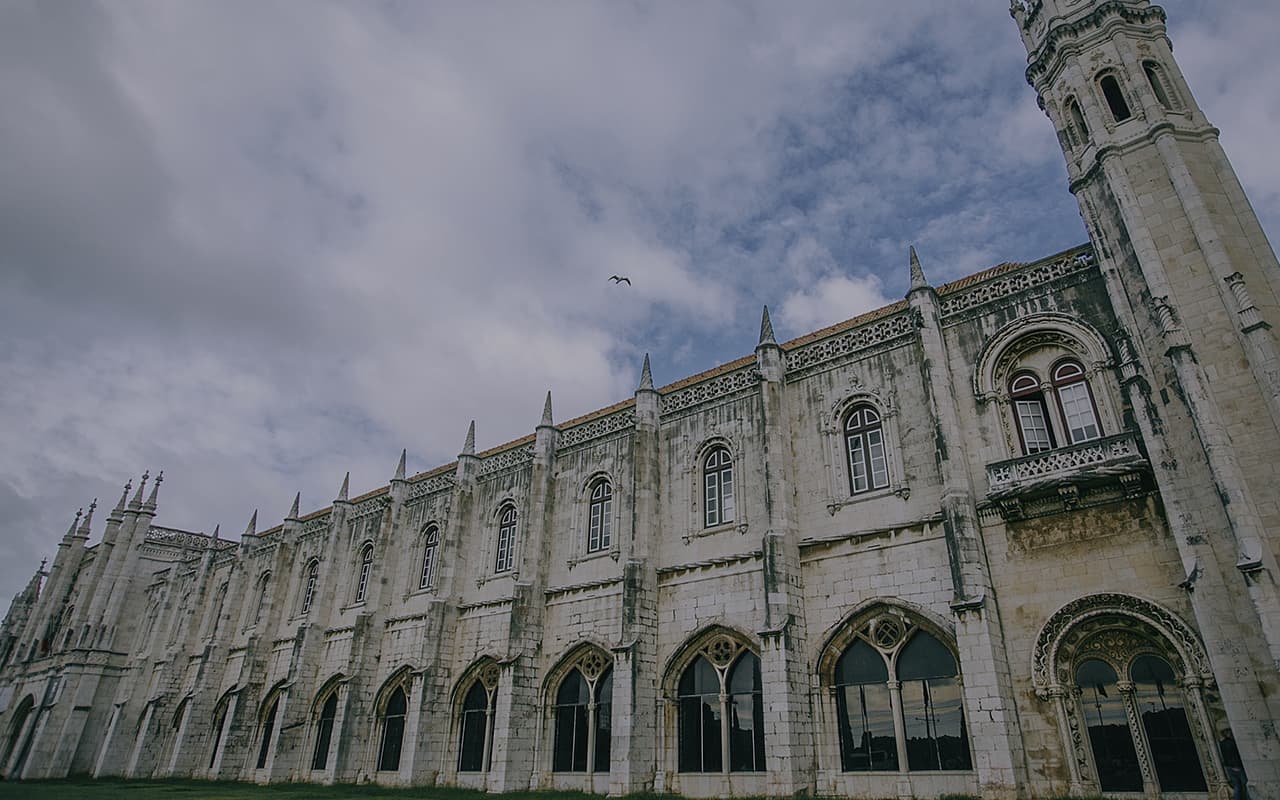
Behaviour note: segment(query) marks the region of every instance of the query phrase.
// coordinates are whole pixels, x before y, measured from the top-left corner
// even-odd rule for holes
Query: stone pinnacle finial
[[[345,475],[335,502],[347,502],[349,494],[349,480],[350,474],[349,470]]]
[[[300,512],[300,491],[295,494],[290,511],[286,519],[295,520],[299,518]]]
[[[132,483],[130,478],[124,486],[120,499],[113,512],[117,514],[121,513],[124,511],[129,493],[132,488]]]
[[[914,246],[909,247],[910,263],[910,286],[911,290],[923,288],[927,288],[929,285],[924,273]]]
[[[135,509],[140,507],[142,502],[142,497],[146,483],[149,479],[149,471],[145,471],[133,497],[129,505],[130,509]]]
[[[649,354],[645,353],[638,391],[654,391],[654,386],[651,371]]]
[[[257,524],[258,510],[255,509],[250,519],[245,531],[245,536],[256,536],[256,528]]]
[[[71,539],[75,534],[83,514],[83,508],[81,508],[76,511],[75,517],[64,537],[64,541]]]
[[[393,480],[404,480],[406,475],[407,448],[403,448],[400,456]]]
[[[90,535],[93,515],[97,505],[96,498],[89,504],[88,513],[84,516],[80,523],[78,534],[86,538]]]
[[[218,542],[220,538],[220,524],[216,524],[213,532],[211,538],[214,543]]]
[[[154,509],[157,503],[159,486],[163,480],[163,470],[161,470],[156,477],[153,483],[151,492],[144,506]]]
[[[777,344],[767,305],[765,305],[763,309],[760,332],[760,337],[758,345],[773,344]]]
[[[463,446],[462,455],[475,455],[475,420],[471,420]]]
[[[546,397],[539,427],[549,427],[553,426],[553,418],[551,392],[552,391],[548,390]]]

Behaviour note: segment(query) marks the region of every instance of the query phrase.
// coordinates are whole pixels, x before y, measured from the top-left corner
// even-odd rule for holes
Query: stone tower
[[[1273,492],[1280,474],[1280,372],[1274,328],[1280,321],[1280,267],[1237,177],[1174,58],[1163,9],[1145,0],[1015,0],[1011,8],[1029,55],[1026,76],[1057,131],[1074,195],[1095,248],[1121,330],[1116,338],[1129,413],[1143,435],[1187,578],[1184,584],[1209,652],[1219,691],[1253,786],[1280,786],[1280,697],[1259,689],[1280,665],[1280,596],[1277,592],[1276,550],[1280,539],[1280,507]]]

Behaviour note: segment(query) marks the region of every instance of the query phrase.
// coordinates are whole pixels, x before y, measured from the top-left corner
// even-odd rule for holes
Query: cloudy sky
[[[386,483],[404,446],[412,473],[452,460],[473,417],[482,449],[532,431],[549,388],[560,421],[630,396],[646,351],[662,384],[752,351],[762,303],[771,305],[780,338],[804,334],[904,295],[907,245],[915,242],[935,283],[1005,261],[1033,260],[1085,240],[1054,136],[1021,75],[1026,58],[1004,0],[675,3],[341,3],[220,0],[93,3],[6,0],[0,4],[0,598],[17,592],[81,507],[95,497],[110,508],[126,479],[162,468],[161,524],[239,534],[253,508],[272,526],[301,490],[305,511],[328,504],[348,469],[357,494]],[[1269,149],[1280,136],[1280,7],[1271,0],[1166,0],[1177,55],[1275,242],[1280,230],[1280,162]],[[606,281],[615,272],[633,278],[629,289]]]

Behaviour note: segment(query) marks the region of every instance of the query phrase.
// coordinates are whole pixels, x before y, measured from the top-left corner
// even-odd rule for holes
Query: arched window
[[[514,564],[514,558],[517,518],[515,506],[509,504],[503,508],[501,512],[495,557],[495,572],[499,573],[511,570]]]
[[[613,490],[609,480],[600,477],[592,486],[589,513],[587,552],[591,553],[607,550],[611,544]]]
[[[5,745],[3,757],[0,761],[0,769],[8,764],[11,757],[18,747],[19,741],[23,736],[28,718],[34,706],[34,696],[28,695],[18,704],[9,727],[9,735]],[[11,776],[20,776],[21,763],[25,760],[25,752],[15,761],[15,769]],[[28,734],[21,750],[26,750],[30,742],[30,734]]]
[[[492,737],[492,695],[481,680],[475,680],[466,694],[462,705],[460,725],[460,742],[458,768],[458,772],[482,772],[488,769]]]
[[[1053,449],[1055,444],[1039,379],[1031,372],[1016,373],[1010,382],[1009,391],[1014,407],[1018,430],[1023,453],[1028,455]]]
[[[439,538],[439,527],[433,524],[427,527],[424,534],[424,544],[422,566],[420,576],[419,589],[425,589],[430,587],[434,584]]]
[[[398,771],[400,762],[407,707],[407,696],[403,684],[395,687],[388,698],[381,722],[381,736],[377,771]]]
[[[1169,94],[1166,90],[1162,76],[1160,67],[1154,62],[1147,61],[1143,63],[1144,71],[1153,92],[1158,102],[1167,110],[1172,110],[1172,105]]]
[[[259,747],[256,765],[256,769],[262,769],[266,767],[272,743],[272,738],[274,733],[279,704],[280,692],[275,692],[270,698],[269,705],[266,706],[266,712],[262,715],[259,728]]]
[[[306,575],[305,584],[302,601],[301,613],[305,614],[309,612],[315,595],[315,591],[318,579],[319,565],[318,560],[314,559],[309,562],[306,571]]]
[[[1063,360],[1054,367],[1052,383],[1056,392],[1066,431],[1066,437],[1071,444],[1095,439],[1100,436],[1096,407],[1082,366],[1076,360]]]
[[[1088,128],[1081,108],[1075,98],[1070,98],[1066,104],[1071,123],[1074,127],[1077,136],[1078,146],[1083,146],[1088,143],[1089,137]]]
[[[711,527],[732,522],[735,517],[734,482],[732,458],[727,448],[718,445],[705,456],[703,463],[704,491],[705,504],[704,511],[705,527]]]
[[[1107,662],[1092,658],[1080,664],[1076,671],[1076,679],[1084,708],[1087,731],[1102,791],[1143,791],[1143,784],[1141,771],[1127,720],[1124,699],[1119,690],[1116,672]]]
[[[1117,79],[1113,74],[1106,74],[1099,79],[1099,86],[1116,122],[1123,122],[1131,117],[1131,112]]]
[[[845,418],[844,435],[849,470],[850,492],[854,494],[887,487],[889,483],[887,462],[881,418],[874,408],[868,405],[860,405],[853,408]]]
[[[217,703],[214,710],[212,731],[213,739],[208,767],[211,771],[217,762],[229,711],[232,694],[227,692]]]
[[[355,595],[355,602],[360,603],[364,601],[366,597],[373,560],[373,547],[372,543],[366,543],[360,551],[360,563],[357,583]]]
[[[248,626],[250,628],[258,626],[261,622],[266,609],[271,573],[266,571],[261,577],[259,581],[258,594],[254,613]]]
[[[1157,656],[1143,655],[1135,659],[1130,668],[1130,677],[1134,687],[1134,699],[1151,752],[1153,764],[1162,792],[1207,792],[1203,771],[1175,674],[1169,664]]]
[[[209,621],[208,638],[215,638],[220,628],[221,619],[229,584],[224,581],[217,589],[213,605],[213,611]]]
[[[573,667],[557,689],[554,711],[554,740],[552,771],[557,772],[609,772],[610,765],[612,672],[607,666],[601,674],[595,671],[606,661],[594,652],[583,661],[596,678],[590,679],[581,667]]]
[[[334,687],[329,693],[322,705],[316,724],[316,737],[311,766],[312,770],[325,770],[327,766],[333,731],[337,712],[338,698],[338,688]]]
[[[682,672],[678,685],[678,771],[693,773],[752,772],[765,770],[765,750],[763,721],[763,702],[759,658],[724,635],[713,640]]]
[[[882,614],[857,628],[831,668],[830,680],[834,701],[842,771],[951,771],[972,769],[956,659],[942,642],[897,613]]]

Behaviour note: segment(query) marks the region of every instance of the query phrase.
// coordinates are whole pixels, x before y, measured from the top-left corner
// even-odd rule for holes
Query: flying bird
[[[624,282],[629,286],[631,286],[631,281],[628,277],[616,275],[613,275],[608,279],[616,284],[620,284]]]

